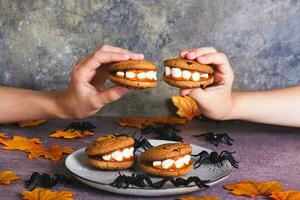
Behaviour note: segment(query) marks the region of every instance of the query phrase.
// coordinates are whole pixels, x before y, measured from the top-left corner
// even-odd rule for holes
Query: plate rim
[[[105,186],[109,186],[113,188],[115,188],[108,183],[105,183],[92,180],[89,179],[77,174],[69,169],[67,165],[68,159],[70,159],[71,155],[80,152],[78,151],[82,151],[87,147],[83,147],[79,149],[68,155],[66,159],[65,160],[65,166],[68,172],[78,180],[81,181],[77,178],[83,179],[85,181],[95,184]],[[232,166],[227,174],[215,180],[211,181],[210,181],[206,184],[210,185],[221,180],[221,179],[225,179],[229,177],[232,172],[233,169]],[[170,190],[175,189],[178,187],[170,188],[161,188],[157,189],[144,187],[145,188],[139,187],[129,187],[125,189],[141,189],[146,190],[144,189],[155,190]],[[149,142],[154,141],[165,142],[172,143],[176,143],[176,141],[160,140],[154,139],[150,139],[148,140]],[[208,148],[193,144],[190,145],[192,145],[200,147],[208,151],[212,152],[212,150],[208,149]],[[186,186],[181,188],[188,188],[199,187],[196,185],[190,185]],[[157,178],[161,178],[163,177],[159,177]]]

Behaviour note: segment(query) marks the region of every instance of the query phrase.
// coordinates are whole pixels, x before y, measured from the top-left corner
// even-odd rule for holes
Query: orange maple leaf
[[[270,197],[271,197],[276,200],[299,200],[300,198],[300,191],[292,190],[286,190],[288,191],[284,191],[272,192],[272,193]]]
[[[62,154],[66,153],[70,153],[74,150],[70,147],[62,147],[54,145],[49,148],[40,145],[41,141],[37,138],[28,139],[28,138],[20,136],[14,136],[12,139],[8,139],[0,138],[0,143],[6,146],[1,147],[2,149],[9,150],[20,150],[29,153],[28,156],[29,159],[37,158],[41,156],[56,161],[62,158]]]
[[[55,192],[51,190],[42,188],[35,188],[34,190],[30,191],[25,190],[25,191],[22,192],[22,199],[25,200],[73,200],[73,192],[67,191],[62,190],[62,191]]]
[[[260,182],[256,182],[244,181],[246,182],[241,182],[233,184],[229,184],[224,186],[225,189],[230,191],[230,193],[239,196],[248,196],[252,197],[259,196],[267,196],[271,194],[274,192],[282,191],[283,188],[282,187],[281,183],[277,182],[278,181]]]
[[[21,178],[19,177],[21,176],[18,176],[13,172],[9,170],[7,170],[0,173],[0,184],[4,185],[8,185],[13,181]]]
[[[198,107],[196,102],[191,97],[187,96],[172,96],[172,101],[174,105],[178,108],[177,114],[181,117],[186,118],[190,121],[196,116],[199,116],[201,113]]]
[[[168,124],[173,125],[180,124],[184,124],[188,121],[186,119],[170,116],[157,116],[153,117],[147,118],[138,117],[126,118],[122,118],[118,120],[118,124],[121,126],[127,126],[141,129],[143,126],[147,126],[152,125],[150,126],[157,124]]]
[[[94,135],[94,132],[88,131],[71,130],[55,130],[53,134],[49,135],[49,137],[58,138],[72,139],[85,137],[88,136]]]
[[[6,139],[0,138],[0,143],[1,143],[6,146],[0,148],[10,150],[17,150],[26,151],[29,149],[35,148],[35,147],[39,145],[36,145],[42,142],[37,138],[28,139],[28,138],[20,136],[13,136],[13,138],[11,139]]]
[[[200,197],[193,196],[189,197],[182,197],[177,200],[218,200],[218,197],[216,196],[210,196]]]
[[[0,138],[7,138],[6,134],[4,133],[0,133]]]
[[[47,121],[46,119],[39,119],[37,120],[30,120],[19,122],[17,122],[20,127],[22,128],[26,127],[30,127],[37,126]]]
[[[73,149],[70,147],[62,147],[55,145],[54,145],[47,149],[46,147],[40,146],[37,148],[32,149],[28,150],[29,154],[28,155],[29,159],[37,158],[42,156],[49,159],[56,161],[60,160],[62,158],[63,154],[68,154],[73,152]]]

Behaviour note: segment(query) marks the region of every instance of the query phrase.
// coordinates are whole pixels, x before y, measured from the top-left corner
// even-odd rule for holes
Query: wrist
[[[234,113],[235,113],[236,103],[237,105],[236,101],[237,103],[237,95],[238,97],[237,93],[233,92],[232,92],[230,96],[230,100],[229,103],[230,101],[229,105],[230,105],[228,110],[226,114],[223,116],[221,120],[231,120],[236,119],[236,117]]]
[[[69,107],[67,103],[66,102],[66,96],[67,90],[59,90],[61,91],[56,91],[52,92],[53,108],[51,111],[52,114],[54,118],[67,119],[73,118],[68,108]]]

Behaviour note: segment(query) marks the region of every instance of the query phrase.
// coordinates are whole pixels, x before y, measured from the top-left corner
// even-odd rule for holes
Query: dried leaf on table
[[[4,133],[0,133],[0,138],[7,138],[6,134]]]
[[[154,125],[155,123],[146,118],[142,118],[135,117],[131,118],[122,118],[118,120],[118,124],[121,126],[127,126],[136,128],[140,128],[139,129],[146,125]]]
[[[66,129],[62,130],[58,130],[54,131],[55,132],[48,137],[59,138],[72,139],[85,137],[88,136],[94,135],[94,130],[96,127],[91,123],[87,121],[82,121],[84,122],[73,122],[68,125]]]
[[[0,138],[0,143],[6,146],[1,147],[2,149],[9,150],[20,150],[29,153],[28,156],[29,159],[36,158],[42,156],[49,159],[56,161],[62,158],[62,154],[67,153],[67,154],[73,152],[73,149],[70,147],[62,147],[55,145],[48,148],[45,147],[39,144],[42,142],[37,138],[28,139],[28,138],[20,136],[15,136],[11,139],[8,139]]]
[[[285,191],[273,192],[270,197],[276,200],[299,200],[300,198],[300,191],[292,190],[289,190]]]
[[[36,120],[30,120],[19,122],[17,122],[18,124],[21,128],[28,127],[32,127],[37,126],[46,122],[48,120],[44,119],[40,119]]]
[[[36,188],[35,190],[29,191],[26,190],[22,192],[22,199],[25,200],[73,200],[73,194],[75,193],[68,191],[64,191],[64,190],[56,192],[48,189],[40,188]]]
[[[11,139],[6,139],[0,138],[0,143],[6,146],[1,147],[2,149],[9,150],[17,150],[26,151],[29,149],[35,148],[39,144],[42,142],[37,138],[28,139],[28,138],[20,136],[13,136],[13,138]]]
[[[9,185],[12,181],[20,179],[20,176],[18,176],[13,172],[9,170],[5,170],[7,171],[0,172],[0,185]]]
[[[177,117],[169,116],[156,116],[158,117],[149,118],[154,122],[156,123],[154,124],[162,124],[175,125],[184,124],[188,121],[186,119]]]
[[[65,130],[56,130],[53,134],[49,135],[49,137],[58,138],[72,139],[85,137],[88,136],[94,135],[94,132],[86,131],[80,131],[76,130],[72,131],[68,130],[64,131]]]
[[[188,197],[182,197],[177,200],[218,200],[218,197],[216,196],[209,196],[201,197],[192,196]]]
[[[55,145],[48,148],[41,146],[39,146],[39,148],[32,149],[28,151],[29,153],[28,157],[31,159],[41,157],[41,156],[46,158],[49,159],[56,161],[60,160],[62,158],[63,154],[68,154],[73,152],[73,149],[70,147],[62,147]]]
[[[130,118],[122,118],[118,120],[118,124],[121,126],[127,126],[141,129],[144,126],[152,126],[158,124],[168,124],[173,125],[180,124],[184,124],[188,121],[186,119],[170,116],[154,116],[156,117],[145,118],[139,117],[141,118],[136,117]]]
[[[187,96],[172,96],[172,101],[174,105],[178,108],[177,114],[181,117],[186,118],[190,121],[196,116],[202,115],[198,107],[196,102],[191,97]]]
[[[260,182],[256,182],[244,181],[246,182],[241,182],[233,184],[229,184],[224,186],[225,189],[230,191],[230,193],[239,196],[247,196],[251,197],[260,196],[267,196],[271,194],[274,192],[282,191],[283,187],[282,187],[281,183],[277,182],[278,181]]]

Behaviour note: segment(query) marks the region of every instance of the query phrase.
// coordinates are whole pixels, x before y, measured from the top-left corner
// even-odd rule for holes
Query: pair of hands
[[[57,98],[59,106],[63,110],[61,114],[61,118],[83,118],[94,114],[107,104],[108,104],[117,100],[130,91],[122,86],[115,86],[104,90],[103,87],[108,76],[107,63],[130,60],[144,60],[144,55],[142,54],[134,53],[128,50],[122,49],[114,46],[104,45],[96,51],[77,62],[73,69],[71,80],[67,89],[61,92]],[[226,119],[233,106],[233,99],[231,94],[231,90],[234,77],[233,72],[227,58],[223,53],[217,52],[215,48],[211,47],[206,47],[188,50],[184,50],[179,53],[180,57],[196,61],[203,64],[212,64],[216,66],[215,79],[215,85],[204,89],[180,89],[180,95],[187,95],[195,99],[204,115],[213,119]]]

